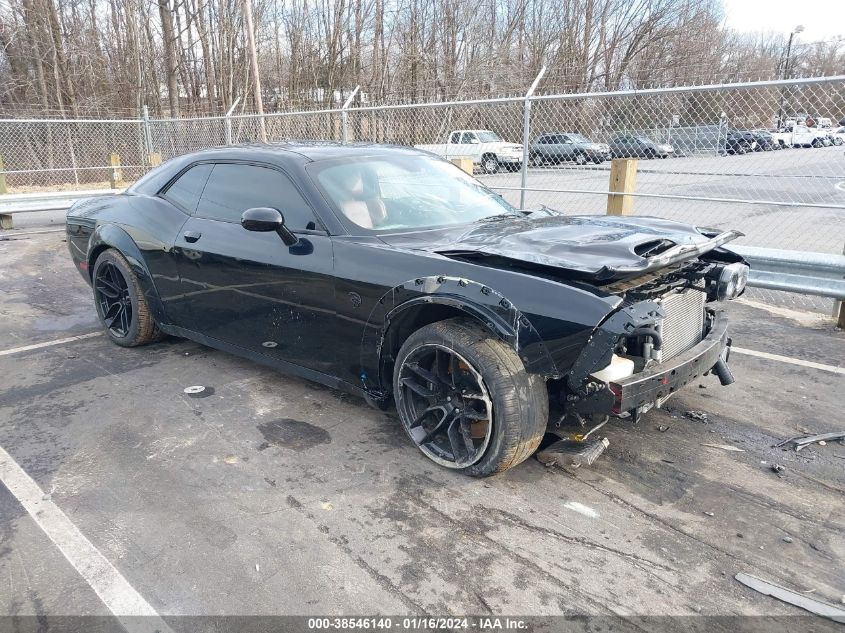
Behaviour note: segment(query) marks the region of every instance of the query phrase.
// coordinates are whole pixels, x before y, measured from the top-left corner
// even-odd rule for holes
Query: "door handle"
[[[196,231],[186,231],[183,235],[186,242],[193,243],[197,242],[201,238],[201,233]]]

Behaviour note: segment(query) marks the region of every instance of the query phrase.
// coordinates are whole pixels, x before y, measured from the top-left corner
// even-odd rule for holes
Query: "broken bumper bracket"
[[[616,414],[624,413],[661,400],[712,369],[720,359],[726,363],[729,354],[731,341],[728,336],[728,320],[723,312],[716,312],[710,332],[697,345],[667,361],[627,378],[609,383],[610,390],[614,397],[612,412]]]

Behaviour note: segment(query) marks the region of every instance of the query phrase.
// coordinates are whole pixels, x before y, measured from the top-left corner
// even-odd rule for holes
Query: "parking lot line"
[[[103,332],[94,332],[86,334],[80,335],[34,344],[3,350],[0,350],[0,356],[5,356],[47,347],[64,344],[71,342],[100,336]]]
[[[5,449],[0,446],[0,480],[100,598],[109,611],[119,618],[123,627],[133,633],[172,632],[156,611],[129,583],[120,573],[80,531],[28,474],[18,465]]]
[[[785,356],[763,352],[732,346],[731,352],[794,365],[826,371],[838,374],[845,375],[845,368],[838,367]]]

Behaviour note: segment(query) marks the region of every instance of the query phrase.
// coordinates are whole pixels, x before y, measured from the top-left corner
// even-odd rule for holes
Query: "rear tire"
[[[428,325],[413,333],[400,348],[395,364],[393,386],[397,411],[405,431],[423,453],[438,464],[472,476],[481,477],[504,471],[522,462],[535,452],[542,439],[548,423],[549,403],[545,382],[540,376],[528,373],[516,352],[481,326],[467,319],[450,319]]]
[[[158,328],[150,311],[137,277],[123,255],[115,249],[108,249],[99,255],[94,265],[92,283],[96,309],[100,321],[112,342],[125,347],[132,347],[159,341],[164,335]]]

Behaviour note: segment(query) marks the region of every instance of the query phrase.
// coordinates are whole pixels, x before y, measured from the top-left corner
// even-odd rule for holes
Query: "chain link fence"
[[[845,76],[834,77],[602,93],[547,95],[454,102],[352,107],[271,114],[183,119],[81,120],[0,120],[0,167],[11,190],[97,183],[110,180],[109,154],[119,153],[125,181],[133,180],[149,169],[151,155],[158,154],[164,159],[213,146],[261,141],[358,141],[418,146],[451,158],[472,157],[480,179],[515,205],[530,208],[544,205],[572,214],[606,213],[611,157],[639,157],[634,212],[717,228],[737,228],[747,235],[736,243],[765,247],[841,254],[845,240],[845,126]],[[755,290],[757,298],[802,308],[829,311],[829,302],[816,298]]]

